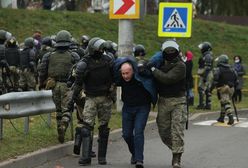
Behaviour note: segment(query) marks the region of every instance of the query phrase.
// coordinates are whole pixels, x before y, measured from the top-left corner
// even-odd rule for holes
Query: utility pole
[[[119,19],[118,43],[118,55],[119,57],[126,56],[132,56],[133,54],[133,41],[134,37],[133,28],[133,19],[139,19],[140,17],[140,1],[142,0],[114,0],[110,1],[110,11],[109,13],[110,19]],[[121,89],[117,87],[117,96],[116,107],[117,111],[121,111],[122,106],[123,104],[121,100]]]
[[[118,40],[118,55],[119,57],[126,56],[131,56],[133,53],[133,21],[129,19],[129,20],[120,19],[119,22]],[[121,111],[122,105],[123,107],[123,103],[121,100],[121,90],[118,86],[117,91],[117,96],[116,107],[118,112]]]

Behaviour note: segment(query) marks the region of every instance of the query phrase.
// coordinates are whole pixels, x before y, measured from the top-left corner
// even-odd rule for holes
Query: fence
[[[198,75],[193,75],[194,81],[194,94],[196,95],[198,93],[198,89],[199,77]],[[248,92],[248,88],[246,87],[245,87],[241,90],[244,92]],[[246,75],[242,77],[245,79],[243,80],[247,80],[248,78],[248,76]]]
[[[0,141],[3,137],[3,119],[11,119],[16,118],[25,117],[24,126],[24,132],[27,134],[29,130],[29,116],[38,115],[47,113],[51,113],[55,111],[55,106],[52,100],[52,94],[51,90],[47,90],[49,91],[40,91],[18,92],[14,92],[5,94],[0,96]],[[50,127],[51,123],[51,117],[49,114],[47,123]]]

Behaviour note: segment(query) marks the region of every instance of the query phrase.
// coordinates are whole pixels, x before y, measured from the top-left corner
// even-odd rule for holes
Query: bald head
[[[131,64],[129,63],[123,63],[121,66],[121,74],[123,79],[127,82],[128,82],[132,79],[133,75],[134,71],[133,73],[133,68]]]

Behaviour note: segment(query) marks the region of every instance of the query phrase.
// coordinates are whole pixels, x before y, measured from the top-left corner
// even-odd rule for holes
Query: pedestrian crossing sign
[[[173,3],[167,2],[169,3],[160,3],[159,6],[159,13],[158,32],[158,36],[163,37],[191,37],[192,17],[192,3]]]

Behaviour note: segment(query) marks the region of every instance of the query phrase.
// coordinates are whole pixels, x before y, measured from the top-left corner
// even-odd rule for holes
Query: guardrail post
[[[51,128],[51,113],[49,113],[47,117],[48,117],[47,120],[48,127]]]
[[[29,117],[25,117],[24,120],[24,133],[27,134],[28,134],[29,130]]]
[[[1,117],[0,122],[0,140],[4,139],[3,138],[3,119]]]

